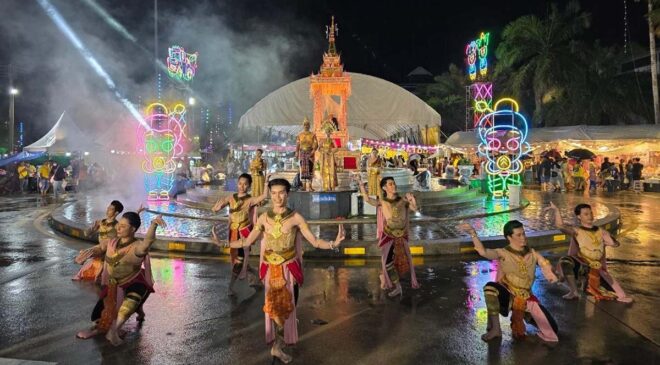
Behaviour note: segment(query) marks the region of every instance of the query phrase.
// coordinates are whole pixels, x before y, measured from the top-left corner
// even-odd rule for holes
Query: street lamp
[[[195,119],[194,110],[193,106],[195,105],[196,101],[194,97],[189,97],[188,102],[189,105],[191,110],[191,121],[189,130],[191,135],[194,135],[194,131]]]
[[[14,102],[15,96],[19,94],[19,90],[11,86],[9,90],[10,97],[9,116],[9,153],[11,154],[14,149],[14,126],[15,122],[14,117]]]

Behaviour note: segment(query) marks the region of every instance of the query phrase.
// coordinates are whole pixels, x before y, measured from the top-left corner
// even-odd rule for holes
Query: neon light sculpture
[[[145,174],[144,181],[149,200],[169,200],[169,193],[174,182],[174,173],[176,169],[175,159],[183,154],[184,150],[183,142],[186,136],[185,106],[177,103],[170,112],[164,104],[154,102],[145,109],[145,119],[151,129],[138,127],[138,146],[144,146],[140,151],[143,155],[142,168]]]
[[[470,80],[475,81],[470,87],[470,91],[472,96],[473,120],[473,128],[477,128],[477,126],[488,109],[492,109],[492,104],[493,92],[492,83],[488,82],[476,81],[485,79],[488,71],[488,64],[487,60],[489,40],[490,36],[489,32],[482,32],[478,39],[471,41],[466,47],[467,65],[468,63],[468,75]],[[492,125],[492,121],[489,119],[485,120],[486,126]]]
[[[532,149],[526,140],[528,133],[528,124],[526,119],[519,111],[518,103],[514,100],[509,98],[504,98],[497,101],[493,108],[486,109],[487,113],[481,119],[478,125],[478,132],[481,142],[478,148],[478,154],[487,158],[484,168],[488,176],[488,193],[495,198],[508,198],[508,187],[512,185],[522,185],[520,173],[525,169],[521,159]]]
[[[167,69],[170,76],[175,79],[183,81],[190,81],[194,78],[197,68],[197,64],[198,52],[192,53],[186,53],[184,48],[175,44],[174,46],[168,48]]]

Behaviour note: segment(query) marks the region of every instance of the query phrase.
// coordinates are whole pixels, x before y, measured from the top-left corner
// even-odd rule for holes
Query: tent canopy
[[[399,86],[388,81],[371,76],[357,73],[350,73],[352,93],[347,103],[349,134],[351,139],[367,138],[374,139],[384,139],[399,132],[403,132],[419,128],[439,126],[442,118],[436,111],[416,96]],[[239,129],[267,128],[293,135],[302,131],[302,121],[306,116],[312,118],[313,104],[309,94],[310,78],[306,77],[288,84],[271,93],[258,102],[241,117],[239,123]]]
[[[41,138],[30,145],[23,148],[24,151],[31,152],[48,152],[52,154],[62,153],[76,151],[94,151],[98,150],[99,146],[90,140],[90,137],[81,131],[74,121],[69,118],[65,118],[65,112],[63,112],[53,127]]]
[[[4,166],[12,163],[24,161],[33,160],[43,156],[46,152],[31,152],[23,151],[13,156],[0,160],[0,166]]]
[[[560,141],[564,140],[583,141],[616,140],[633,140],[660,139],[660,126],[654,125],[629,125],[597,126],[580,125],[576,126],[555,127],[543,128],[530,128],[527,141],[531,144]],[[453,134],[447,139],[446,144],[455,147],[476,147],[480,142],[476,130],[467,132],[457,132]]]

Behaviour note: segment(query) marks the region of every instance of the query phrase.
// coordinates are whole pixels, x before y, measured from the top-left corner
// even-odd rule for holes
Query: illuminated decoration
[[[176,169],[175,159],[183,155],[184,151],[183,141],[186,137],[185,106],[181,104],[176,104],[171,111],[164,105],[160,103],[153,103],[145,109],[145,119],[151,128],[138,128],[138,145],[143,156],[142,167],[145,174],[144,181],[149,200],[169,200],[169,192],[174,182],[174,173]]]
[[[167,69],[170,76],[171,77],[177,80],[184,81],[190,81],[194,78],[197,68],[197,64],[198,52],[192,53],[186,53],[184,48],[175,44],[174,46],[168,48]]]
[[[319,74],[312,74],[310,78],[310,97],[313,101],[313,129],[318,139],[321,140],[325,138],[325,134],[321,128],[324,122],[329,120],[336,124],[336,131],[332,133],[332,138],[339,142],[341,147],[346,147],[349,138],[347,124],[347,101],[351,94],[351,77],[344,71],[340,55],[336,52],[335,39],[338,34],[338,27],[332,16],[331,25],[326,27],[326,36],[329,42],[328,52],[324,52],[323,59]]]
[[[473,116],[472,127],[476,129],[483,116],[487,114],[488,110],[492,109],[493,90],[492,83],[482,81],[485,80],[488,72],[488,63],[487,59],[490,34],[489,32],[482,32],[478,39],[471,41],[466,47],[465,51],[468,75],[470,80],[474,82],[470,87],[470,93],[472,97],[472,104]],[[486,127],[492,125],[492,121],[488,118],[485,122]],[[466,115],[466,130],[468,127],[468,118]]]
[[[395,142],[387,141],[382,141],[362,138],[361,141],[361,153],[366,154],[370,153],[371,149],[375,148],[382,154],[389,158],[398,154],[406,156],[410,154],[423,154],[429,156],[439,152],[439,147],[435,146],[415,145]]]
[[[508,198],[508,187],[512,185],[522,185],[521,174],[525,168],[521,158],[531,151],[531,147],[527,141],[528,125],[526,118],[520,113],[518,104],[514,99],[504,98],[497,101],[492,108],[486,108],[483,115],[478,124],[478,134],[481,141],[478,147],[478,154],[487,158],[484,167],[485,171],[488,175],[488,193],[495,198]]]
[[[473,128],[477,128],[482,118],[492,109],[493,89],[492,83],[488,82],[474,82],[470,87],[472,97],[473,109]],[[484,126],[492,126],[492,121],[488,117],[484,122]]]

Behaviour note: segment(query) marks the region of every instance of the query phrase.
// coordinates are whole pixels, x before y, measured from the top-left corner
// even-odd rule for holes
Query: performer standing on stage
[[[473,227],[467,223],[460,224],[459,228],[470,234],[475,249],[481,256],[490,260],[499,260],[499,265],[496,282],[489,282],[484,287],[484,293],[488,314],[487,333],[481,336],[485,342],[501,336],[501,331],[499,315],[507,317],[510,307],[512,311],[511,318],[511,326],[514,339],[521,339],[525,337],[526,332],[524,320],[526,311],[531,315],[532,323],[539,329],[537,334],[543,341],[558,342],[556,322],[548,312],[531,292],[531,288],[535,280],[535,271],[537,263],[541,268],[542,273],[549,282],[554,283],[559,281],[553,272],[550,262],[534,250],[528,247],[523,224],[515,219],[504,224],[503,233],[509,244],[505,248],[491,249],[485,249]]]
[[[378,153],[378,150],[374,147],[371,152],[367,162],[368,180],[368,194],[372,196],[382,197],[381,190],[379,184],[381,180],[381,171],[383,163],[381,158]]]
[[[122,212],[124,208],[121,202],[113,200],[107,208],[106,211],[106,218],[100,220],[96,220],[92,226],[83,233],[88,237],[98,231],[98,239],[100,243],[110,240],[116,237],[116,232],[115,227],[117,223],[116,217]],[[97,256],[85,261],[80,271],[71,279],[75,281],[84,280],[96,281],[101,273],[103,268],[103,256]],[[139,214],[143,208],[141,207],[137,214]]]
[[[326,121],[322,127],[325,133],[326,138],[322,140],[319,146],[319,159],[320,173],[322,181],[322,191],[334,191],[338,184],[337,175],[337,169],[335,155],[336,147],[331,135],[335,130],[332,122]]]
[[[234,241],[248,237],[253,228],[257,213],[257,206],[267,198],[268,192],[267,185],[270,175],[268,175],[260,188],[261,192],[261,196],[252,196],[247,193],[252,184],[252,179],[250,175],[246,174],[239,175],[237,186],[238,192],[234,194],[218,200],[212,208],[212,212],[217,212],[228,205],[229,207],[229,229],[228,242]],[[250,277],[249,281],[250,285],[257,285],[256,272],[249,265],[250,246],[246,248],[234,248],[230,249],[230,254],[232,265],[232,274],[228,290],[228,295],[232,296],[236,294],[233,289],[236,279],[244,279],[249,272]],[[212,231],[214,241],[217,245],[222,246],[218,238],[214,228]]]
[[[420,287],[415,272],[409,245],[409,211],[418,212],[416,200],[412,193],[407,193],[403,198],[398,195],[393,177],[385,177],[380,182],[383,199],[376,199],[369,197],[360,176],[357,175],[358,184],[362,195],[366,202],[377,207],[377,235],[381,252],[382,270],[380,277],[382,289],[392,289],[388,294],[391,298],[402,294],[402,289],[399,278],[410,271],[411,286],[414,290]]]
[[[298,287],[303,284],[302,253],[301,235],[313,246],[320,249],[333,249],[339,246],[344,239],[344,228],[340,225],[335,241],[327,241],[317,238],[311,231],[302,215],[287,207],[288,195],[290,191],[290,183],[283,179],[274,179],[268,183],[272,208],[258,218],[254,230],[245,238],[229,243],[231,248],[245,248],[255,243],[262,234],[260,258],[260,277],[265,283],[265,303],[263,309],[265,313],[266,341],[272,344],[271,355],[288,364],[293,358],[282,350],[284,346],[295,344],[298,340],[296,312],[296,306],[298,294]]]
[[[262,157],[263,151],[261,148],[256,150],[255,158],[251,162],[249,167],[252,180],[252,194],[250,195],[257,197],[261,196],[264,190],[264,179],[266,167],[266,163]]]
[[[116,347],[124,341],[119,337],[119,331],[123,325],[133,313],[138,313],[138,321],[144,320],[143,304],[153,291],[153,282],[150,262],[149,251],[155,239],[156,228],[159,226],[166,227],[161,215],[155,216],[143,240],[136,239],[135,234],[142,223],[139,214],[135,212],[126,212],[116,225],[116,238],[107,241],[103,241],[94,247],[82,251],[75,259],[78,264],[91,257],[106,256],[102,276],[103,290],[101,296],[92,313],[92,321],[96,322],[92,330],[82,331],[77,334],[77,338],[86,339],[101,333],[106,333],[106,338]]]
[[[303,122],[304,131],[298,134],[296,141],[296,148],[295,157],[299,160],[300,170],[300,179],[303,185],[303,191],[313,191],[312,187],[312,183],[314,172],[314,154],[318,147],[318,144],[316,136],[313,132],[310,132],[311,125],[306,116]]]
[[[567,256],[560,258],[558,268],[561,277],[567,281],[570,291],[562,298],[569,299],[574,299],[580,296],[577,286],[576,279],[587,278],[586,292],[591,295],[597,300],[611,300],[615,299],[620,302],[629,303],[633,301],[632,297],[627,296],[621,286],[608,272],[606,261],[606,246],[617,247],[621,245],[605,230],[593,225],[594,220],[591,206],[587,204],[580,204],[575,207],[574,212],[577,218],[579,225],[575,227],[564,223],[556,206],[552,203],[544,210],[554,212],[555,225],[558,229],[571,236],[571,240]]]

